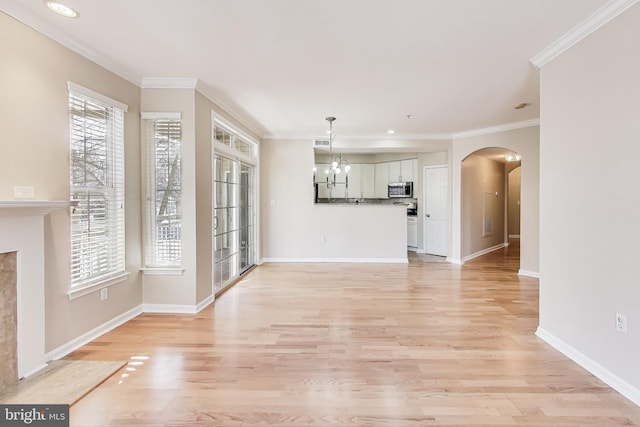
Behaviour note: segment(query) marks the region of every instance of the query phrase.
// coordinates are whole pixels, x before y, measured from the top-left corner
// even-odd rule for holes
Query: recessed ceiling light
[[[391,129],[389,129],[388,131],[387,129],[387,134],[395,134],[395,130]]]
[[[71,18],[75,18],[79,16],[78,12],[70,7],[56,1],[46,0],[44,2],[47,7],[52,11],[56,13],[65,17]]]
[[[516,109],[522,109],[532,104],[526,103],[521,103],[517,105],[513,108]]]

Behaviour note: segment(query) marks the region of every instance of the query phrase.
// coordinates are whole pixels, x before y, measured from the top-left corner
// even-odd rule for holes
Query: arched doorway
[[[521,164],[520,159],[510,159],[509,155],[515,154],[512,150],[501,147],[492,147],[476,150],[462,160],[461,167],[461,258],[463,263],[509,245],[510,225],[517,214],[517,227],[519,239],[519,209],[520,181],[512,177],[513,184],[509,183],[510,172],[516,170],[520,171]],[[516,189],[518,200],[509,200],[515,197]],[[511,189],[515,195],[509,194]],[[518,210],[511,207],[517,206]]]

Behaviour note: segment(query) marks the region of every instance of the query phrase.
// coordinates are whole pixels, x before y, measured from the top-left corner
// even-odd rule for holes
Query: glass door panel
[[[214,290],[216,294],[222,291],[236,278],[255,264],[255,173],[253,167],[216,155],[214,163],[214,216],[213,220],[214,236]]]

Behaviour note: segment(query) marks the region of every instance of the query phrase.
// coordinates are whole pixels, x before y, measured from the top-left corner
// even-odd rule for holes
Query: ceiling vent
[[[319,148],[328,148],[330,144],[330,141],[327,139],[315,139],[314,142],[313,146]]]

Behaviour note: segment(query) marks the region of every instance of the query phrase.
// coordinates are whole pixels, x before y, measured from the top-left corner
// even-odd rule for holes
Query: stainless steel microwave
[[[396,183],[388,183],[388,198],[413,198],[413,182],[400,182]]]

